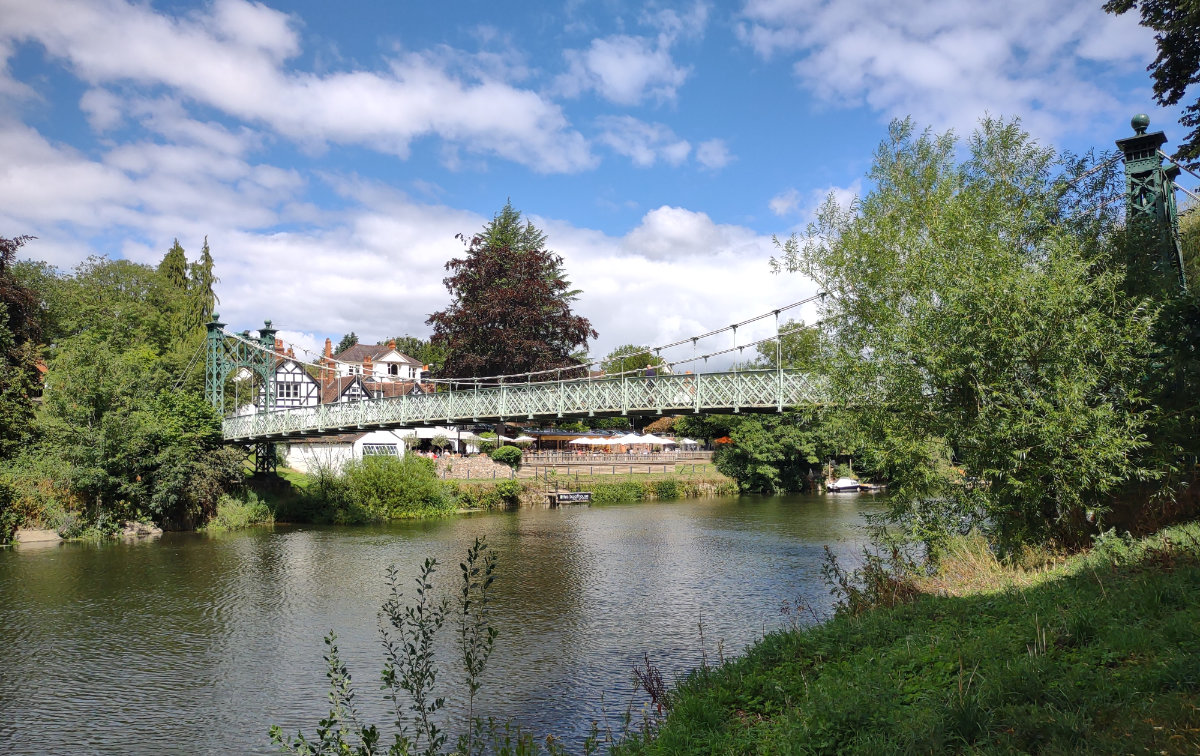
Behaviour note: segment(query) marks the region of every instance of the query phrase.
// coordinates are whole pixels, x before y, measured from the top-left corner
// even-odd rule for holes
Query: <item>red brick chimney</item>
[[[274,342],[274,349],[277,354],[281,355],[284,353],[283,342],[281,338],[276,338]]]
[[[387,345],[390,349],[395,350],[397,349],[395,338],[388,340]]]
[[[324,352],[324,356],[328,358],[332,356],[332,343],[330,337],[325,340]]]
[[[290,346],[287,350],[287,356],[292,359],[296,358],[295,357],[294,351]]]
[[[370,355],[365,355],[363,363],[363,371],[364,377],[369,378],[373,375],[373,363]]]

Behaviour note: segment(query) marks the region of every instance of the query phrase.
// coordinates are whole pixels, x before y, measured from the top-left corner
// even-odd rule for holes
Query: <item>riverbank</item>
[[[674,473],[618,475],[605,474],[560,476],[542,475],[536,478],[522,478],[437,480],[447,499],[453,503],[451,508],[426,509],[399,517],[362,518],[361,522],[411,518],[415,516],[446,516],[451,514],[547,505],[547,492],[563,490],[592,492],[594,505],[726,496],[735,496],[739,493],[736,482],[722,475],[710,464],[691,464],[681,465]],[[277,476],[260,476],[249,480],[250,493],[266,505],[276,520],[283,522],[340,522],[336,518],[343,509],[327,508],[321,505],[321,478],[289,469],[279,469]]]
[[[740,657],[719,667],[695,670],[668,697],[670,712],[654,740],[625,743],[622,754],[735,753],[921,753],[953,751],[1072,753],[1198,753],[1200,745],[1200,524],[1168,529],[1137,543],[1109,537],[1091,552],[1039,570],[1006,570],[978,548],[963,548],[935,578],[912,583],[916,598],[895,607],[840,614],[824,623],[769,634]]]

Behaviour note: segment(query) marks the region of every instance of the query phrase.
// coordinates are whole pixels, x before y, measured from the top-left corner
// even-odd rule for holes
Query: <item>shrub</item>
[[[611,483],[598,483],[593,486],[593,502],[600,504],[606,504],[641,501],[645,498],[645,490],[642,483],[634,481],[622,481]]]
[[[368,457],[361,461],[348,464],[343,475],[351,503],[363,507],[374,519],[404,518],[452,512],[455,505],[453,492],[437,478],[435,463],[431,459],[410,455],[401,458],[382,456]]]
[[[243,529],[254,524],[269,524],[274,522],[274,514],[265,502],[261,501],[254,492],[248,492],[243,499],[227,495],[221,496],[217,503],[216,514],[201,530],[212,533]]]
[[[512,446],[502,446],[493,451],[490,456],[496,462],[507,465],[516,470],[520,465],[522,458],[522,453],[519,448]]]
[[[0,477],[0,544],[8,543],[11,539],[13,533],[22,523],[22,518],[15,506],[17,498],[15,488],[6,480]]]
[[[656,497],[661,500],[665,500],[681,498],[679,482],[674,478],[657,481],[654,485],[654,493]]]
[[[498,482],[494,488],[496,494],[505,506],[514,507],[519,504],[520,497],[524,490],[524,486],[520,481],[513,479]]]

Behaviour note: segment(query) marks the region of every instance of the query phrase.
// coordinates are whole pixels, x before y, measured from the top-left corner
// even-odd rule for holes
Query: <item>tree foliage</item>
[[[617,374],[643,370],[649,367],[660,367],[666,364],[665,360],[651,351],[647,346],[628,344],[613,349],[604,359],[601,364],[602,370],[607,374]]]
[[[1140,24],[1155,31],[1157,56],[1147,69],[1151,72],[1155,100],[1164,107],[1174,106],[1182,101],[1190,86],[1200,81],[1200,4],[1185,0],[1109,0],[1103,7],[1106,12],[1118,15],[1134,10],[1140,11]],[[1181,125],[1194,128],[1175,152],[1174,158],[1192,167],[1200,166],[1200,97],[1190,105],[1186,106],[1180,119]]]
[[[446,357],[445,349],[429,340],[408,335],[394,338],[397,350],[420,361],[423,365],[428,365],[433,375],[440,376]]]
[[[0,238],[0,460],[12,457],[30,438],[34,407],[33,398],[36,392],[38,348],[42,330],[40,297],[19,279],[14,268],[17,251],[32,237],[16,237],[11,239]]]
[[[820,330],[818,326],[806,326],[803,321],[789,320],[779,326],[780,338],[756,345],[758,356],[749,367],[776,368],[781,361],[784,368],[793,369],[811,370],[820,364]]]
[[[112,523],[121,518],[146,518],[179,526],[199,525],[214,512],[218,497],[241,480],[242,454],[222,448],[218,419],[202,397],[203,368],[196,359],[204,338],[204,323],[214,307],[211,253],[189,266],[183,249],[176,241],[158,266],[92,257],[67,274],[40,263],[23,263],[13,268],[22,283],[34,293],[30,310],[39,313],[47,360],[46,385],[40,410],[19,416],[29,449],[10,463],[19,469],[53,476],[52,487],[65,487],[84,508],[73,516]]]
[[[335,354],[343,352],[359,343],[359,339],[353,331],[343,335],[336,347]]]
[[[546,236],[530,222],[521,223],[521,214],[509,204],[477,235],[468,240],[466,257],[452,259],[445,265],[450,274],[444,281],[452,301],[447,309],[434,313],[426,322],[434,327],[431,343],[447,351],[443,372],[446,377],[468,377],[578,367],[571,354],[597,335],[588,320],[571,312],[571,305],[578,293],[564,276],[562,258],[545,248]]]
[[[875,188],[854,207],[841,207],[830,198],[802,241],[795,236],[780,245],[785,267],[810,275],[829,295],[823,308],[831,339],[830,378],[839,402],[854,408],[858,426],[870,437],[875,463],[893,479],[892,518],[928,541],[966,523],[986,528],[1003,542],[1055,540],[1074,545],[1102,523],[1112,494],[1127,482],[1156,474],[1140,453],[1147,447],[1148,418],[1142,366],[1153,345],[1154,304],[1127,296],[1116,229],[1062,219],[1061,158],[1033,142],[1015,123],[986,119],[968,141],[966,160],[957,159],[957,141],[951,134],[918,133],[910,121],[894,122],[869,174]],[[944,475],[950,458],[961,464],[961,476]]]

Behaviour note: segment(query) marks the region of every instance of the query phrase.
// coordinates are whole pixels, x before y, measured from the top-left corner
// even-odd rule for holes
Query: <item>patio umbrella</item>
[[[642,443],[661,446],[670,445],[677,445],[675,441],[668,439],[656,436],[652,434],[648,434],[642,437]]]
[[[532,442],[536,441],[536,439],[527,435],[521,435],[514,439],[513,438],[514,442],[519,443],[523,443]]]
[[[573,445],[585,445],[592,444],[593,440],[585,437],[581,437],[572,440],[566,443]]]
[[[690,439],[685,437],[678,443],[683,446],[698,446],[699,442]]]
[[[614,439],[620,444],[634,444],[645,443],[640,435],[633,433],[628,433]]]

